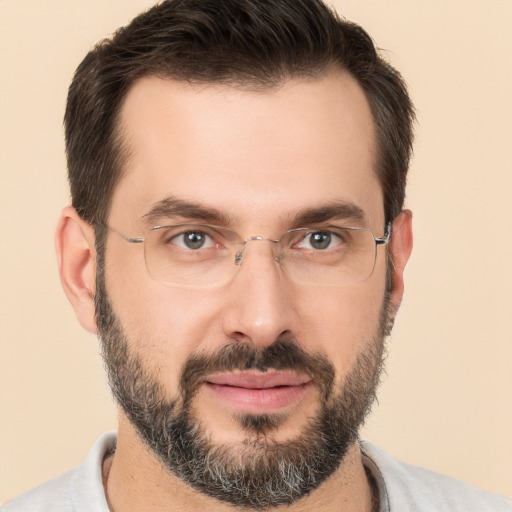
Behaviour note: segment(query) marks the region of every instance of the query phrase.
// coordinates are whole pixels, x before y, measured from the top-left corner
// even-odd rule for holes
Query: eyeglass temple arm
[[[143,237],[134,238],[128,237],[124,235],[114,228],[111,227],[103,223],[98,221],[94,221],[94,223],[100,225],[109,230],[115,233],[128,243],[141,243],[145,242]]]
[[[388,243],[391,237],[392,231],[392,223],[388,222],[384,236],[385,237],[379,238],[375,238],[375,241],[376,245],[379,245]]]

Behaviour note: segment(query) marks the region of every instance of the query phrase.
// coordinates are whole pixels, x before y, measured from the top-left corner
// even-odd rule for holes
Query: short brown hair
[[[123,142],[117,128],[120,109],[127,92],[135,80],[143,76],[154,75],[192,83],[208,83],[219,82],[255,87],[271,87],[289,78],[314,77],[325,73],[333,67],[349,72],[364,90],[375,122],[377,141],[376,172],[383,190],[385,217],[390,222],[401,210],[404,202],[406,178],[412,147],[414,110],[404,82],[399,73],[381,57],[369,35],[359,26],[341,18],[320,0],[168,0],[156,5],[116,32],[112,38],[101,41],[88,54],[77,69],[69,89],[65,120],[66,148],[72,203],[81,216],[90,222],[106,222],[111,195],[122,173]]]

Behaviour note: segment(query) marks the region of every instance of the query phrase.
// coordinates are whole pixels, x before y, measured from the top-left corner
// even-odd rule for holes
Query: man
[[[381,370],[384,338],[389,333],[403,293],[403,271],[412,247],[411,213],[402,209],[412,135],[413,109],[400,75],[377,56],[372,42],[361,28],[336,18],[324,5],[314,0],[234,1],[170,1],[155,7],[94,49],[80,65],[70,89],[66,119],[66,140],[73,205],[63,211],[56,235],[62,283],[83,327],[100,335],[111,386],[120,408],[118,437],[101,437],[83,466],[7,505],[4,510],[276,510],[511,510],[511,503],[446,478],[395,462],[376,447],[358,440],[358,431],[372,403]]]

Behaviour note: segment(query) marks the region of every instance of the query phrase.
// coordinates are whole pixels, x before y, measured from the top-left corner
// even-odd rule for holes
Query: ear
[[[403,210],[396,218],[393,223],[392,234],[390,245],[390,249],[393,259],[392,278],[391,302],[398,309],[402,299],[404,290],[404,286],[403,273],[411,253],[413,245],[412,224],[412,212],[409,210]]]
[[[60,216],[55,235],[55,242],[60,278],[65,293],[74,309],[80,323],[85,329],[92,333],[97,333],[94,303],[96,268],[96,258],[94,228],[81,218],[73,207],[69,206],[64,208]]]

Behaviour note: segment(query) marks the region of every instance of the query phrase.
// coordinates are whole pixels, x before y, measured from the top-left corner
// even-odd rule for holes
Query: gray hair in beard
[[[379,322],[374,337],[367,341],[354,366],[340,386],[335,386],[335,368],[323,354],[308,354],[294,338],[279,338],[269,347],[259,348],[231,340],[213,353],[191,354],[181,370],[179,393],[171,399],[133,347],[137,345],[126,337],[106,291],[103,260],[104,254],[102,243],[98,252],[97,289],[95,297],[96,316],[104,360],[113,394],[141,438],[168,470],[192,487],[206,495],[241,508],[258,510],[290,504],[309,494],[337,470],[349,448],[357,439],[359,430],[373,403],[383,367],[385,340],[393,321],[389,305],[389,285],[384,297]],[[244,444],[236,446],[213,443],[199,420],[192,414],[194,397],[205,377],[213,372],[250,369],[265,371],[269,369],[301,371],[309,375],[319,391],[320,401],[319,413],[308,420],[297,438],[284,442],[276,442],[272,435],[285,418],[279,414],[257,415],[244,414],[237,418],[248,434]]]

